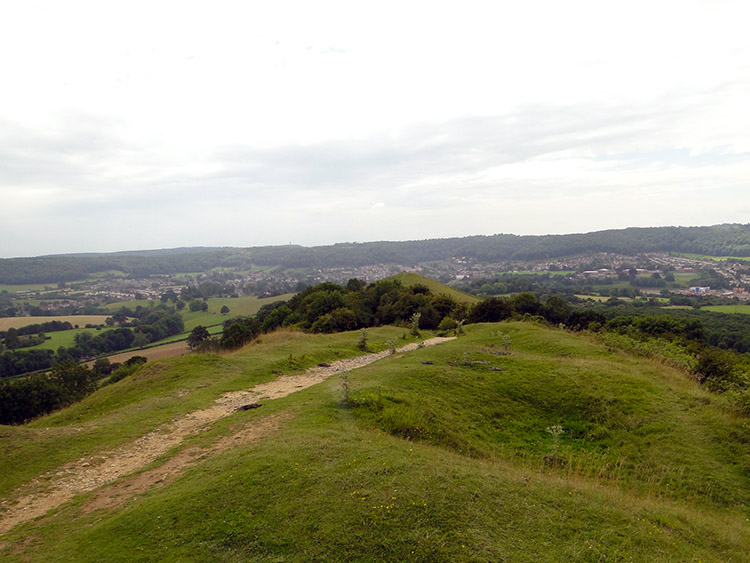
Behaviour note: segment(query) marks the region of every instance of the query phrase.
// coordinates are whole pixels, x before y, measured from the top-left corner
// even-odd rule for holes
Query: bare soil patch
[[[290,414],[284,413],[253,420],[231,435],[223,437],[207,448],[194,447],[183,449],[159,467],[138,473],[126,479],[97,490],[94,495],[82,508],[84,513],[102,509],[112,509],[138,494],[154,488],[163,486],[173,481],[191,467],[201,462],[209,456],[219,454],[232,448],[257,442],[266,436],[279,429],[283,422],[290,418]]]

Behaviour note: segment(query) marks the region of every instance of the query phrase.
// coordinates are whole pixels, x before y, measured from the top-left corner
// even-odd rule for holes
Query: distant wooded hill
[[[188,248],[95,254],[59,255],[30,258],[0,259],[0,283],[14,284],[63,282],[82,279],[96,272],[117,270],[136,276],[204,271],[217,267],[247,267],[251,264],[292,268],[354,267],[376,264],[395,264],[412,265],[420,262],[462,257],[474,258],[481,262],[552,260],[574,255],[608,252],[632,255],[647,252],[679,252],[721,256],[750,257],[750,224],[724,224],[706,227],[662,227],[610,230],[581,234],[533,236],[522,236],[506,234],[399,242],[342,243],[311,248],[293,245],[244,248]]]

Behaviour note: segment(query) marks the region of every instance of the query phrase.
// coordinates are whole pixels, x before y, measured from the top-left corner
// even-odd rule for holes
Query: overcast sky
[[[532,234],[581,232],[631,226],[696,225],[750,221],[750,2],[633,1],[393,2],[290,2],[26,1],[0,3],[0,257],[76,252],[198,246],[315,245],[349,241],[400,240],[501,233]]]

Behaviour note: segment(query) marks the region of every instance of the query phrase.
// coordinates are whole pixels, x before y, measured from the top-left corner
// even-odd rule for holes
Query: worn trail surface
[[[260,384],[248,390],[226,393],[211,406],[185,415],[161,426],[139,438],[112,451],[79,459],[33,480],[21,488],[14,501],[4,500],[0,503],[0,535],[18,525],[42,515],[68,501],[79,494],[95,490],[143,468],[188,438],[208,429],[212,423],[235,412],[239,407],[265,399],[280,398],[318,383],[338,373],[362,367],[389,356],[390,352],[386,351],[336,361],[327,366],[311,368],[301,375],[279,377],[267,383]],[[208,449],[188,448],[179,452],[160,466],[100,491],[83,509],[88,510],[111,507],[157,484],[165,484],[208,455],[219,453],[236,445],[255,442],[274,431],[288,416],[274,415],[255,420],[252,426],[219,440]],[[423,342],[427,347],[454,338],[433,338]],[[401,353],[416,349],[418,344],[410,344],[396,350]]]

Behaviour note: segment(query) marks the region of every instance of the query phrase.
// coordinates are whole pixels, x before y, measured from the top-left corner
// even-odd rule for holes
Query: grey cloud
[[[430,177],[478,174],[489,168],[572,150],[588,151],[597,156],[618,160],[619,151],[627,150],[663,129],[667,121],[680,118],[675,112],[637,108],[612,109],[580,106],[568,108],[531,107],[511,116],[464,118],[442,123],[431,123],[411,127],[392,136],[382,136],[352,141],[337,141],[308,146],[295,146],[261,150],[236,146],[211,156],[223,171],[210,178],[216,183],[240,191],[245,187],[257,190],[324,190],[379,189],[399,186]],[[649,160],[648,152],[643,152],[643,161]]]
[[[603,193],[622,194],[629,177],[619,175],[616,186],[576,186],[576,178],[554,178],[544,182],[488,180],[485,175],[491,168],[538,159],[578,156],[615,173],[643,170],[660,161],[676,167],[720,166],[748,159],[748,155],[730,155],[719,150],[696,158],[665,140],[664,134],[689,121],[702,99],[689,103],[636,107],[581,105],[565,107],[529,106],[507,116],[478,116],[411,126],[391,134],[297,146],[266,148],[235,146],[207,154],[203,163],[217,171],[209,173],[184,172],[118,137],[116,123],[71,114],[52,131],[34,132],[0,122],[0,176],[5,186],[40,184],[71,186],[81,194],[75,202],[62,202],[56,211],[69,218],[96,217],[115,225],[141,220],[156,221],[175,241],[191,232],[177,217],[200,212],[204,224],[212,228],[241,230],[245,225],[221,223],[222,208],[248,220],[262,221],[267,231],[293,210],[298,230],[310,229],[313,219],[333,230],[345,220],[327,209],[370,209],[378,202],[386,203],[387,214],[378,218],[397,217],[406,210],[420,218],[419,228],[451,216],[451,208],[474,209],[473,215],[486,214],[490,202],[505,201],[515,206],[549,197],[569,197]],[[481,225],[476,222],[455,228],[469,235]],[[133,244],[111,242],[108,247],[129,247]],[[445,233],[424,231],[423,236],[437,236]],[[315,207],[315,219],[305,215]]]
[[[133,147],[123,142],[113,131],[114,126],[111,122],[83,114],[65,114],[55,127],[42,131],[29,129],[8,121],[0,121],[0,175],[4,184],[22,185],[34,182],[46,182],[58,184],[83,183],[94,178],[106,165],[107,160],[118,154],[133,151]]]
[[[152,197],[193,197],[234,198],[249,194],[255,197],[276,197],[281,193],[318,192],[336,195],[350,191],[389,190],[433,178],[478,175],[490,168],[568,151],[588,152],[595,159],[610,161],[613,166],[639,167],[657,161],[664,157],[664,146],[635,152],[635,147],[648,145],[648,140],[690,117],[691,107],[609,107],[580,105],[568,107],[531,106],[507,116],[472,117],[412,126],[393,134],[354,140],[340,140],[304,146],[288,146],[266,149],[236,146],[206,156],[206,162],[219,170],[212,174],[162,173],[158,158],[122,141],[117,135],[116,124],[83,115],[67,115],[54,131],[32,132],[8,123],[1,124],[5,134],[0,137],[0,170],[4,183],[20,185],[36,182],[77,186],[79,190],[93,189],[120,192],[123,199],[139,197],[145,191]],[[134,171],[126,178],[110,172],[113,166],[131,164]]]

